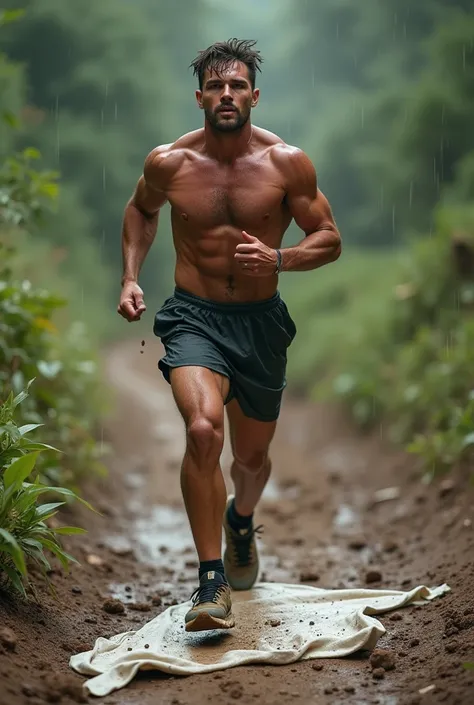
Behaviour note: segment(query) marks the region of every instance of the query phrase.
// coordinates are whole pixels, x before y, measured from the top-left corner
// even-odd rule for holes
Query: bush
[[[472,316],[474,308],[474,238],[468,233],[474,233],[474,208],[457,208],[439,210],[435,235],[411,246],[402,273],[402,280],[393,290],[382,317],[369,326],[363,344],[352,349],[352,362],[335,378],[334,391],[347,401],[357,421],[366,427],[382,417],[387,419],[393,441],[408,443],[408,449],[422,458],[425,468],[432,474],[445,469],[471,452],[474,442],[474,324]],[[374,325],[380,326],[383,320],[383,328],[376,339],[373,335]]]
[[[103,394],[98,378],[97,361],[90,348],[84,327],[79,323],[74,323],[61,335],[53,322],[54,313],[67,302],[42,289],[33,289],[28,281],[14,281],[8,264],[13,252],[0,245],[0,256],[4,264],[0,272],[0,387],[4,398],[11,392],[17,394],[31,378],[37,378],[34,395],[30,395],[20,410],[22,423],[34,424],[45,423],[44,436],[51,444],[60,446],[65,452],[58,460],[53,456],[44,456],[38,460],[39,469],[51,483],[72,486],[77,486],[86,474],[103,472],[103,467],[99,460],[105,448],[94,439],[95,426],[104,407]]]
[[[28,392],[24,391],[14,398],[12,393],[0,407],[0,583],[3,587],[10,584],[26,597],[26,588],[31,587],[28,578],[27,561],[35,562],[47,580],[47,573],[51,568],[45,552],[54,555],[66,570],[71,562],[77,562],[73,557],[64,551],[57,537],[61,535],[85,533],[83,529],[76,527],[52,527],[47,524],[55,515],[64,502],[50,502],[43,504],[38,503],[42,495],[54,493],[67,498],[79,500],[91,510],[92,506],[78,497],[70,489],[47,486],[38,481],[38,472],[32,482],[27,482],[27,478],[35,472],[35,464],[40,454],[45,451],[56,451],[51,446],[28,440],[27,435],[38,427],[37,423],[18,426],[13,419],[15,409],[28,398]]]
[[[313,397],[324,397],[333,393],[331,381],[342,370],[350,369],[355,350],[364,346],[364,359],[369,369],[373,364],[373,350],[383,345],[386,311],[392,295],[392,290],[399,279],[404,255],[398,251],[379,253],[349,250],[335,264],[306,273],[286,274],[281,286],[282,293],[287,302],[298,329],[297,337],[292,345],[288,363],[288,378],[291,391],[307,394],[309,386]],[[373,338],[372,345],[368,344],[368,334]]]

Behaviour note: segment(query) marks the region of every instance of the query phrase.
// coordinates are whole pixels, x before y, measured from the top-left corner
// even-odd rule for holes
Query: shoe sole
[[[201,612],[197,617],[185,624],[185,632],[194,632],[221,629],[229,629],[235,627],[235,620],[231,612],[225,619],[218,618],[206,612]]]

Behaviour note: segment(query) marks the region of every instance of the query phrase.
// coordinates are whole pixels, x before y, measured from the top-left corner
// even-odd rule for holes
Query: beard
[[[205,109],[205,115],[207,120],[214,129],[221,132],[234,132],[242,129],[250,117],[250,109],[245,113],[241,113],[238,109],[234,108],[235,112],[232,117],[222,117],[219,113],[219,108],[215,111]]]

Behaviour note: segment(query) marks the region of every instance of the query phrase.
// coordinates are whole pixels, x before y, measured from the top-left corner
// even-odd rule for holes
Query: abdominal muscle
[[[190,293],[219,302],[251,302],[271,298],[277,290],[278,276],[273,274],[263,277],[257,277],[244,274],[242,264],[234,259],[237,244],[244,242],[241,230],[230,226],[222,226],[206,232],[192,235],[188,233],[174,233],[174,240],[177,257],[175,275],[176,286]],[[259,237],[270,247],[278,247],[281,242],[281,236],[277,232],[273,237],[268,235],[264,238],[255,233],[251,233]]]

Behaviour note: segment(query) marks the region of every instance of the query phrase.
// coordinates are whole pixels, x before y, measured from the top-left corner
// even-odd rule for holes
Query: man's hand
[[[146,309],[143,298],[143,291],[136,282],[126,282],[123,286],[120,298],[120,302],[117,310],[119,314],[123,316],[127,321],[131,322],[140,320],[142,314]]]
[[[278,260],[276,250],[267,246],[257,238],[249,234],[245,231],[242,232],[245,242],[241,244],[237,245],[234,257],[241,267],[243,274],[255,277],[265,277],[275,274]]]

